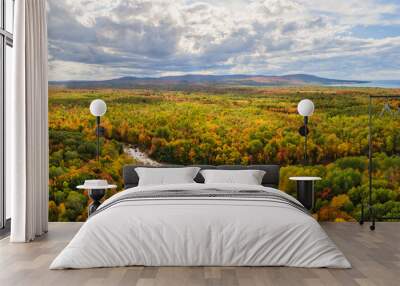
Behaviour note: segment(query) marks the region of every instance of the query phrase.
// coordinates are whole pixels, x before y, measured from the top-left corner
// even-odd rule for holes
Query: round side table
[[[117,185],[95,186],[81,185],[76,187],[79,189],[84,189],[88,190],[88,194],[91,199],[92,199],[92,203],[88,206],[88,216],[92,215],[97,209],[101,204],[101,200],[104,196],[107,188],[108,189],[117,188]]]
[[[322,179],[318,177],[298,176],[300,177],[290,177],[289,179],[297,182],[297,198],[304,206],[306,208],[311,211],[314,207],[315,200],[314,187],[314,182]]]

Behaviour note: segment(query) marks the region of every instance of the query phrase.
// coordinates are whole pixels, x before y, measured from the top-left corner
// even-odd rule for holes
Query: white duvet
[[[100,212],[89,219],[66,247],[51,264],[50,269],[108,267],[135,265],[156,266],[280,266],[350,268],[350,264],[320,226],[317,221],[307,214],[289,205],[260,199],[232,198],[196,198],[157,198],[145,200],[120,202]],[[115,195],[103,203],[101,207],[130,192],[174,190],[201,190],[212,188],[232,190],[262,190],[280,195],[295,201],[292,197],[278,190],[255,185],[209,184],[183,184],[177,185],[152,186],[131,188]]]

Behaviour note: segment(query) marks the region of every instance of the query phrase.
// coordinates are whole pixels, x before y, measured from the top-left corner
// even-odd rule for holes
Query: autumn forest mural
[[[122,167],[127,164],[281,164],[279,189],[295,196],[297,187],[288,177],[299,175],[319,176],[323,180],[316,182],[316,203],[313,215],[320,221],[354,221],[360,218],[361,203],[367,204],[368,180],[368,107],[370,95],[400,95],[400,86],[399,62],[397,42],[386,40],[395,36],[395,28],[379,35],[379,21],[386,17],[385,26],[397,17],[389,17],[394,5],[372,0],[355,2],[340,0],[337,8],[326,1],[281,0],[227,1],[140,1],[86,1],[48,0],[49,51],[49,140],[50,146],[49,221],[86,221],[89,199],[86,192],[75,188],[87,179],[103,178],[119,186],[107,191],[106,198],[123,190]],[[382,97],[373,101],[373,188],[372,203],[379,217],[400,216],[400,101]],[[315,111],[309,122],[308,165],[303,164],[303,138],[298,131],[304,119],[297,113],[297,103],[306,97],[315,103]],[[107,102],[107,112],[102,118],[103,133],[100,160],[96,160],[95,118],[89,112],[90,101],[100,98]],[[381,113],[385,103],[391,105],[391,112]]]
[[[154,161],[166,164],[254,164],[277,163],[281,165],[280,189],[295,195],[295,185],[287,178],[296,175],[311,175],[324,178],[316,184],[316,201],[315,216],[320,220],[348,221],[359,218],[361,202],[367,200],[368,180],[367,171],[368,133],[368,94],[373,93],[387,93],[387,90],[310,87],[304,88],[242,88],[238,90],[192,91],[178,91],[130,89],[101,89],[83,90],[50,87],[50,219],[54,221],[81,221],[87,218],[88,195],[74,188],[86,179],[100,177],[119,184],[118,192],[123,189],[121,170],[123,165],[136,162],[125,149],[134,146],[148,154]],[[400,215],[400,143],[399,139],[400,121],[394,119],[392,115],[374,117],[374,179],[373,202],[381,216]],[[296,111],[297,102],[304,97],[313,99],[317,110],[310,121],[309,153],[311,163],[307,166],[302,165],[303,151],[303,139],[297,131],[303,120]],[[108,110],[102,124],[105,129],[105,137],[101,140],[102,148],[100,162],[96,162],[95,120],[88,110],[90,101],[101,97],[108,103]],[[382,105],[377,104],[376,111],[378,115]],[[106,196],[113,195],[111,190]]]

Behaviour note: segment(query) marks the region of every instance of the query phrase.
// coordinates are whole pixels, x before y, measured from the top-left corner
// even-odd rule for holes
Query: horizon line
[[[303,73],[289,73],[280,75],[266,74],[248,74],[244,73],[230,74],[229,73],[225,74],[214,74],[192,73],[184,73],[182,74],[176,75],[148,76],[128,75],[124,75],[102,79],[70,79],[50,80],[47,82],[95,82],[115,80],[124,78],[147,79],[159,79],[171,77],[171,78],[175,77],[194,76],[205,76],[203,77],[210,76],[220,77],[227,76],[240,76],[257,77],[255,76],[264,77],[280,77],[300,75],[311,76],[323,79],[335,80],[344,81],[362,81],[366,82],[379,81],[396,81],[400,80],[400,79],[372,79],[374,80],[368,79],[345,79],[330,77],[326,77],[313,74]]]

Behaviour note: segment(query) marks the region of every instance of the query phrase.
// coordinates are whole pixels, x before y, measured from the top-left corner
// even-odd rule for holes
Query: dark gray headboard
[[[237,165],[221,165],[217,166],[207,165],[190,165],[192,166],[196,166],[202,169],[242,170],[251,169],[262,170],[267,171],[262,181],[262,185],[268,187],[272,187],[277,188],[279,185],[279,177],[280,165],[251,165],[247,166]],[[123,169],[124,188],[126,189],[138,186],[139,178],[135,170],[136,167],[148,167],[150,166],[132,165],[126,165]],[[204,183],[204,179],[200,173],[196,176],[195,181],[198,183]],[[174,167],[185,167],[182,165],[164,165],[159,167],[165,168]]]

